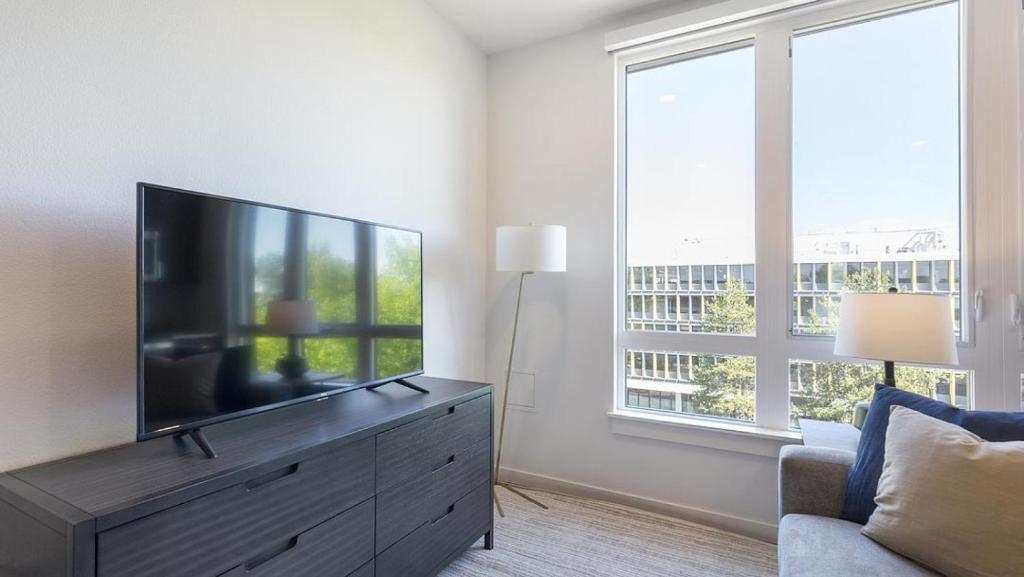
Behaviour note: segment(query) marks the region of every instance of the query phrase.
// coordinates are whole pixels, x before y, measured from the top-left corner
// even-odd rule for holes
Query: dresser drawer
[[[476,441],[490,437],[491,421],[491,397],[490,394],[450,407],[447,411],[420,419],[377,435],[377,449],[376,466],[378,491],[419,478],[431,472],[434,467],[454,453],[473,445]]]
[[[459,552],[485,533],[490,527],[491,495],[489,483],[484,483],[446,509],[436,512],[433,519],[427,522],[378,556],[376,560],[376,577],[425,577],[435,575],[444,561],[451,555]]]
[[[98,575],[105,577],[197,577],[216,576],[248,560],[269,543],[283,542],[373,496],[374,439],[364,439],[317,457],[290,465],[228,488],[98,534],[97,557]]]
[[[376,551],[381,552],[464,496],[479,485],[490,480],[490,439],[483,439],[468,447],[455,451],[449,456],[434,465],[433,470],[422,477],[404,484],[395,485],[377,495]]]
[[[340,577],[372,575],[374,507],[371,499],[305,532],[286,540],[266,547],[251,557],[248,561],[225,573],[220,577]],[[362,566],[369,561],[369,572]]]

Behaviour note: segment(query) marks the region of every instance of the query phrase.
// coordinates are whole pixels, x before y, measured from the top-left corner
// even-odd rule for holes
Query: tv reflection
[[[177,425],[319,396],[422,371],[421,237],[417,232],[216,198],[152,189],[146,191],[141,271],[145,433],[154,433]]]

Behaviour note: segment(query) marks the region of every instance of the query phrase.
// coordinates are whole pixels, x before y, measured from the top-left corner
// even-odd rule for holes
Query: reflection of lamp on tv
[[[308,363],[301,353],[301,337],[318,333],[319,327],[315,302],[304,300],[282,300],[269,302],[267,312],[267,328],[269,334],[288,337],[288,351],[286,355],[277,361],[276,368],[278,373],[287,378],[298,378],[305,374],[308,369]]]

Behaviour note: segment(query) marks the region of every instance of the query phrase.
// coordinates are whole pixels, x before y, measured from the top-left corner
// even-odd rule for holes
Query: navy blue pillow
[[[980,411],[968,411],[891,386],[876,385],[876,391],[864,424],[855,461],[849,472],[847,490],[841,517],[864,525],[876,507],[874,500],[885,457],[885,442],[891,406],[898,405],[959,426],[970,431],[988,441],[999,442],[1024,440],[1024,413]]]

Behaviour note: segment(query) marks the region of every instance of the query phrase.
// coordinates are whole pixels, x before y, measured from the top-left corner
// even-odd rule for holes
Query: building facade
[[[807,235],[794,239],[796,263],[792,265],[792,335],[819,335],[832,333],[841,294],[870,279],[876,291],[879,285],[896,287],[900,292],[950,295],[958,334],[960,322],[960,279],[959,242],[952,246],[946,239],[956,238],[954,231],[933,229],[827,235]],[[710,332],[706,322],[710,306],[732,285],[743,289],[750,307],[756,307],[756,266],[750,261],[709,264],[657,264],[630,266],[626,276],[626,325],[630,331]],[[693,376],[697,363],[713,363],[723,357],[669,352],[631,350],[626,353],[626,404],[630,407],[692,414],[692,396],[697,390]],[[969,405],[969,374],[964,371],[935,371],[934,397],[964,407]],[[792,360],[790,366],[790,392],[796,406],[801,397],[813,397],[822,387],[818,380],[825,378],[811,361]]]

